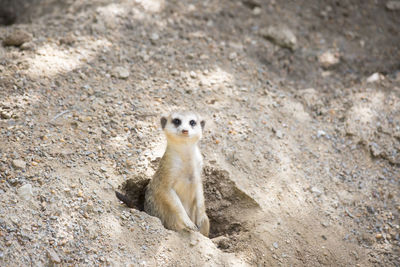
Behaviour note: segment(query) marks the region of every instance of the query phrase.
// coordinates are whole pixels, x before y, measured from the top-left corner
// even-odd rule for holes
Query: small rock
[[[35,48],[35,44],[32,42],[25,42],[27,43],[23,43],[20,47],[21,50],[34,50]]]
[[[373,83],[378,81],[382,79],[383,77],[382,75],[378,73],[375,73],[373,74],[366,79],[366,82],[369,83]]]
[[[150,38],[152,43],[154,44],[158,39],[159,41],[159,35],[156,33],[152,33],[154,34],[151,34]]]
[[[0,111],[0,117],[3,119],[10,119],[12,116],[13,115],[11,111],[1,110]]]
[[[22,186],[18,189],[18,194],[22,199],[26,200],[30,200],[32,198],[33,194],[32,188],[31,184],[26,184]]]
[[[279,246],[277,242],[274,242],[273,245],[274,248],[277,249],[279,248]]]
[[[255,7],[252,11],[253,15],[257,16],[261,14],[261,8],[259,7]]]
[[[190,246],[194,246],[198,244],[199,240],[193,236],[191,236],[190,242]]]
[[[320,55],[318,59],[323,68],[328,68],[338,64],[340,62],[340,58],[338,53],[334,53],[330,51],[327,51]]]
[[[5,38],[3,41],[3,45],[6,46],[20,46],[25,43],[31,41],[32,37],[28,32],[21,30],[16,30]]]
[[[321,222],[321,225],[325,227],[326,229],[329,225],[329,223],[328,222]]]
[[[188,5],[188,10],[189,12],[193,12],[196,11],[196,6],[192,4]]]
[[[318,138],[322,137],[326,135],[326,132],[322,130],[318,130],[317,132],[317,136]]]
[[[26,162],[22,160],[13,160],[12,163],[13,168],[17,169],[18,170],[22,170],[26,168]]]
[[[101,172],[105,173],[106,171],[107,173],[107,169],[103,166],[100,167]]]
[[[283,137],[283,133],[279,130],[277,130],[275,134],[278,139],[282,139]]]
[[[144,54],[141,56],[144,62],[148,62],[150,60],[150,56],[146,54]]]
[[[171,74],[174,76],[178,76],[180,74],[179,70],[175,69],[171,71]]]
[[[345,212],[350,218],[354,218],[354,215],[346,208],[345,207]]]
[[[377,143],[373,142],[371,142],[370,145],[369,144],[371,154],[375,157],[378,157],[382,155],[383,153],[382,149],[380,147]]]
[[[190,77],[194,79],[195,77],[196,79],[197,75],[194,71],[190,71]]]
[[[50,249],[48,250],[48,254],[49,260],[53,263],[61,263],[61,260],[57,253],[52,249]]]
[[[230,60],[234,60],[237,56],[238,55],[234,52],[233,52],[229,54],[229,58]]]
[[[128,70],[123,67],[118,67],[114,68],[112,75],[115,77],[122,79],[126,79],[128,78],[130,74]]]
[[[376,237],[377,241],[378,240],[382,239],[383,235],[381,233],[377,233],[375,237]]]
[[[322,194],[321,190],[320,190],[316,187],[312,187],[310,190],[311,192],[316,194],[318,196]]]
[[[400,1],[388,1],[386,4],[386,8],[391,11],[396,11],[400,10]]]
[[[285,26],[271,26],[266,29],[261,29],[260,32],[261,36],[271,41],[277,45],[286,48],[293,50],[296,48],[297,44],[297,39],[293,32],[288,28]]]

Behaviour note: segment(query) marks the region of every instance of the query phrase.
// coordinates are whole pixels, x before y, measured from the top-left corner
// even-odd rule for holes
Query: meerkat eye
[[[181,120],[177,118],[176,118],[172,120],[172,123],[176,126],[174,127],[178,127],[181,123]]]
[[[194,120],[190,120],[189,124],[193,127],[196,125],[196,121]]]

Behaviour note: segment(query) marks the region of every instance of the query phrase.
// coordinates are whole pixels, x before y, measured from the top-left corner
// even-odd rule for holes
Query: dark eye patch
[[[174,127],[179,127],[177,126],[181,125],[181,120],[178,118],[176,118],[172,120],[172,123],[176,126]]]
[[[190,120],[189,124],[193,127],[196,125],[196,121],[194,120]]]

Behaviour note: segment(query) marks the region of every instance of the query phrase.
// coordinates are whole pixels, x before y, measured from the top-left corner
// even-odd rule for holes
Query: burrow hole
[[[210,221],[210,231],[209,238],[213,240],[219,248],[226,251],[230,251],[234,250],[235,244],[235,237],[242,231],[247,231],[248,218],[260,208],[258,204],[249,196],[238,188],[234,182],[230,180],[228,171],[205,166],[203,179],[204,193],[208,216]],[[150,179],[143,177],[137,177],[134,179],[129,179],[122,184],[121,188],[127,199],[125,202],[129,207],[143,211],[145,189]]]

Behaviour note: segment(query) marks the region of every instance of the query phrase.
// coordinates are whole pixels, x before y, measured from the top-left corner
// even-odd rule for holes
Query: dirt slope
[[[400,31],[400,12],[386,1],[299,1],[217,0],[197,1],[127,0],[65,1],[35,0],[16,15],[16,24],[0,27],[0,139],[0,266],[96,265],[121,266],[398,266],[400,262]],[[195,109],[206,118],[207,124],[201,148],[205,161],[204,179],[207,207],[211,222],[211,240],[197,233],[181,234],[164,229],[158,219],[123,205],[115,198],[114,190],[128,179],[143,180],[151,177],[163,152],[165,141],[159,128],[159,115],[177,108]]]

